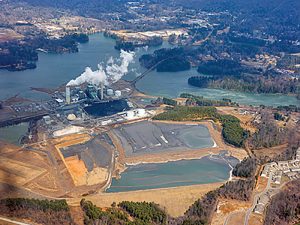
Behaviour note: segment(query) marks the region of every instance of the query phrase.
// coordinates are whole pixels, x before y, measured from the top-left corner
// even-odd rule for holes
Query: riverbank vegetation
[[[108,36],[116,39],[116,44],[114,48],[118,50],[133,51],[137,48],[144,47],[156,47],[162,45],[163,41],[163,40],[161,37],[155,36],[146,40],[127,41],[120,39],[119,39],[115,36],[105,33],[105,36]]]
[[[218,76],[193,76],[188,79],[188,84],[198,87],[203,88],[211,88],[224,89],[238,91],[243,92],[266,93],[270,93],[277,94],[275,93],[289,94],[293,94],[298,95],[300,92],[300,81],[295,78],[287,79],[283,79],[279,77],[267,77],[252,75],[247,74],[240,77]]]
[[[188,93],[183,93],[179,96],[182,98],[187,98],[187,104],[189,105],[206,106],[238,106],[238,103],[230,101],[232,100],[230,99],[224,98],[221,100],[215,100],[207,99],[202,96],[193,95]]]
[[[206,120],[210,119],[221,123],[223,127],[222,132],[223,137],[226,142],[237,147],[242,147],[244,144],[244,142],[248,136],[248,132],[241,127],[239,119],[233,116],[229,115],[222,115],[218,113],[216,108],[212,107],[192,107],[176,106],[176,107],[160,114],[157,115],[152,119],[159,120],[186,121],[199,121]]]

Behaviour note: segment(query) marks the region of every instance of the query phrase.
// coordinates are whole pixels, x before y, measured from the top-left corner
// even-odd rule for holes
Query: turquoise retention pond
[[[113,179],[110,187],[106,192],[124,192],[128,191],[141,190],[182,186],[220,182],[227,180],[229,178],[231,167],[224,161],[220,161],[210,160],[208,156],[203,158],[191,160],[182,160],[173,162],[161,163],[142,164],[130,166],[122,173],[120,179]]]

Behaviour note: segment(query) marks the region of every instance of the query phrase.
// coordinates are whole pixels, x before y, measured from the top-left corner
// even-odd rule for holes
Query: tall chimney
[[[102,81],[100,85],[101,85],[101,100],[103,100],[104,96],[104,85]]]
[[[66,86],[66,104],[70,104],[71,100],[70,93],[70,87],[68,86]]]

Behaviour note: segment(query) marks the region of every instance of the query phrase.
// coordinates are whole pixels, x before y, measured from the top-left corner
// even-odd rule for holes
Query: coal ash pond
[[[110,116],[120,112],[125,111],[130,109],[128,105],[126,100],[122,99],[118,100],[114,100],[105,102],[94,103],[91,105],[84,108],[85,111],[90,115],[94,117],[97,117]]]

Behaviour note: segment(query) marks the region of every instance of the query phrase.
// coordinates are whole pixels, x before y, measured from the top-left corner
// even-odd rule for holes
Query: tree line
[[[181,47],[176,47],[178,48],[174,48],[168,49],[164,48],[157,50],[152,54],[148,54],[142,55],[139,59],[139,63],[140,61],[141,65],[148,69],[152,67],[157,64],[158,64],[156,68],[158,72],[174,72],[188,70],[191,68],[190,62],[186,59],[186,51]]]
[[[34,222],[40,224],[58,225],[65,224],[75,224],[71,216],[68,204],[65,200],[41,200],[37,199],[17,198],[9,198],[5,199],[0,199],[0,214],[4,216],[11,217],[26,219],[29,219]]]
[[[216,108],[212,107],[196,107],[176,106],[176,107],[160,114],[157,115],[152,119],[159,120],[186,121],[200,121],[210,119],[215,121],[219,121],[223,126],[222,133],[224,140],[228,143],[237,147],[242,147],[245,141],[249,134],[248,132],[241,127],[239,119],[233,116],[229,115],[222,115],[218,113]]]
[[[198,87],[203,88],[215,88],[231,90],[239,91],[243,92],[266,93],[273,93],[294,94],[299,95],[300,91],[300,82],[297,78],[291,79],[284,79],[279,77],[252,76],[254,75],[243,75],[239,77],[223,76],[193,76],[188,79],[188,84]]]
[[[183,93],[179,96],[182,98],[186,98],[188,99],[187,102],[188,105],[207,106],[237,106],[239,105],[235,102],[232,102],[231,99],[224,98],[221,100],[215,100],[207,99],[202,96],[198,96],[191,94],[187,93]]]
[[[77,43],[84,43],[89,41],[88,35],[84,34],[70,34],[58,39],[49,39],[46,34],[42,34],[34,38],[27,38],[21,41],[13,41],[0,44],[0,49],[2,49],[0,52],[1,61],[0,62],[0,68],[11,70],[13,71],[18,70],[32,69],[36,68],[36,63],[38,60],[38,56],[37,49],[43,49],[50,53],[78,52],[78,48]]]

